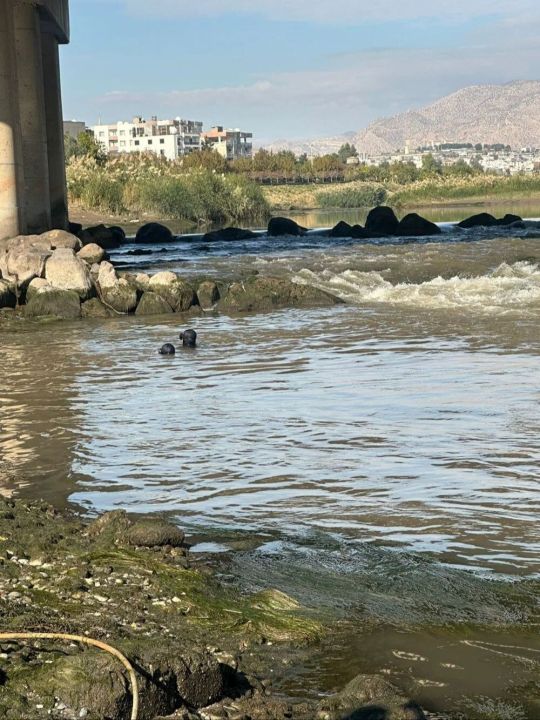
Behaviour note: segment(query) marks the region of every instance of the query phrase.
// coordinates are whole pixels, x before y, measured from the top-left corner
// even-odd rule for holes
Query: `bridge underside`
[[[42,232],[52,228],[64,228],[67,224],[67,210],[63,137],[63,129],[58,46],[69,41],[68,0],[0,0],[0,239],[21,234]]]

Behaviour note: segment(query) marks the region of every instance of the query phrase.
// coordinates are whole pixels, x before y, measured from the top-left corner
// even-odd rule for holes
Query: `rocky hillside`
[[[413,148],[435,142],[505,143],[517,148],[540,145],[540,81],[519,81],[501,85],[478,85],[465,88],[443,98],[428,106],[376,121],[367,128],[356,133],[347,133],[339,137],[287,144],[289,149],[316,154],[332,152],[344,142],[354,142],[360,152],[372,155],[403,149],[408,142]]]

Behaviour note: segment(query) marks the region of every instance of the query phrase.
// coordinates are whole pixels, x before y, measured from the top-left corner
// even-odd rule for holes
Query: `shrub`
[[[345,188],[341,190],[328,191],[318,193],[317,195],[321,208],[357,208],[372,207],[383,204],[387,197],[387,191],[382,187],[369,184],[365,184],[351,188]]]

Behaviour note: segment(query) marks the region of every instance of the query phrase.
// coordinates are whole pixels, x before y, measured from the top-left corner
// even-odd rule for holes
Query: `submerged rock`
[[[297,284],[286,279],[267,277],[253,276],[242,282],[237,282],[230,285],[227,292],[218,303],[218,309],[230,312],[257,312],[289,307],[329,306],[341,303],[339,299],[319,289],[306,285]]]
[[[339,238],[348,237],[352,237],[352,233],[353,229],[351,225],[345,221],[341,221],[329,231],[329,236]]]
[[[125,240],[125,233],[120,227],[108,227],[102,224],[85,229],[81,232],[79,236],[84,246],[90,244],[96,244],[106,250],[111,250],[119,248]]]
[[[399,231],[399,221],[393,209],[386,206],[380,206],[371,210],[367,218],[365,227],[366,231],[370,233],[373,232],[382,235],[396,235]]]
[[[153,222],[143,225],[137,232],[135,239],[135,243],[154,243],[169,242],[173,240],[173,235],[170,229],[163,225],[162,224]]]
[[[82,318],[109,318],[115,314],[109,309],[97,298],[92,298],[82,304],[81,309]]]
[[[100,264],[97,280],[101,295],[102,301],[116,312],[125,314],[133,311],[137,307],[138,295],[137,290],[124,278],[118,278],[115,269],[110,263],[105,261]]]
[[[269,221],[267,233],[270,237],[281,236],[299,236],[305,233],[306,229],[297,224],[296,222],[290,219],[281,217],[274,217]]]
[[[81,316],[81,307],[79,294],[72,290],[66,290],[52,289],[45,292],[36,293],[25,307],[25,315],[30,318],[41,317],[55,317],[63,319],[74,319]]]
[[[215,231],[209,232],[203,236],[202,240],[206,242],[238,241],[256,238],[259,236],[255,232],[248,230],[234,227],[230,227]]]
[[[197,297],[193,289],[188,283],[181,279],[171,272],[160,272],[150,278],[149,285],[149,289],[159,295],[166,300],[175,312],[184,312],[190,309],[192,306],[197,304]]]
[[[523,219],[519,216],[512,214],[506,214],[505,216],[497,221],[497,224],[501,226],[506,226],[513,225],[516,223],[523,223]]]
[[[35,294],[42,292],[48,291],[52,289],[52,287],[46,279],[42,278],[34,278],[30,283],[27,288],[26,293],[26,302],[28,303]]]
[[[403,218],[399,224],[398,231],[398,235],[416,237],[438,235],[442,233],[441,228],[434,223],[415,213],[410,213]]]
[[[492,215],[488,213],[480,213],[467,218],[459,223],[458,222],[458,227],[465,229],[468,229],[476,227],[491,227],[497,225],[497,219]]]

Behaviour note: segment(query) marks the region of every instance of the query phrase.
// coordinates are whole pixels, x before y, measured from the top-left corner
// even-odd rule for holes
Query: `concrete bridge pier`
[[[58,45],[69,40],[68,0],[0,0],[0,239],[20,234],[37,233],[50,229],[67,227],[67,208]]]

